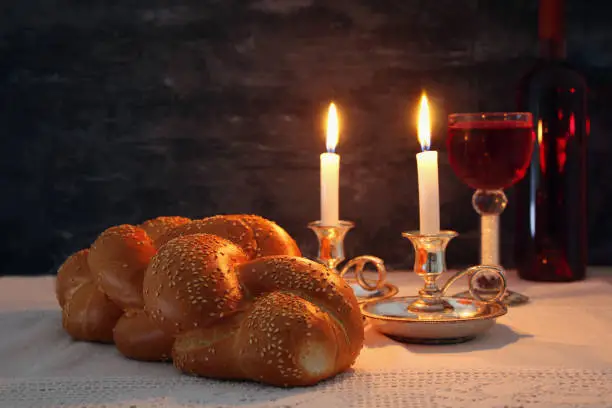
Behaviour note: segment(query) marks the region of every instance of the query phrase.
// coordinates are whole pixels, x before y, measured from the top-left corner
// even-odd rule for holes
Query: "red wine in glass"
[[[448,148],[450,164],[457,175],[462,181],[471,187],[477,189],[492,190],[508,188],[524,177],[530,161],[534,140],[532,128],[528,122],[512,121],[475,121],[473,122],[461,122],[449,127]]]
[[[474,209],[481,215],[481,265],[499,265],[499,216],[505,209],[508,201],[502,189],[510,187],[523,178],[530,163],[534,142],[534,136],[532,128],[532,114],[525,112],[507,112],[503,113],[470,113],[449,115],[447,147],[451,166],[458,177],[469,186],[476,189],[472,201]],[[508,304],[520,304],[529,300],[523,295],[508,291],[504,301]],[[490,282],[484,282],[486,287]]]

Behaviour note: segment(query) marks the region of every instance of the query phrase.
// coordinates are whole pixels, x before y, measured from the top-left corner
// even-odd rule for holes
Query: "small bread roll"
[[[314,384],[339,372],[338,361],[344,350],[338,339],[337,325],[330,316],[315,305],[300,297],[290,293],[275,292],[257,298],[251,308],[237,319],[217,323],[209,328],[191,331],[178,336],[173,349],[173,358],[175,366],[180,370],[190,374],[213,378],[234,379],[246,378],[278,386],[297,386]]]
[[[322,265],[303,258],[288,256],[275,256],[262,258],[236,265],[235,271],[244,293],[243,301],[235,312],[201,329],[188,330],[178,335],[173,348],[173,360],[177,368],[188,373],[215,378],[245,378],[279,386],[298,386],[311,385],[345,370],[355,361],[363,344],[364,333],[361,313],[354,294],[349,286],[338,276]]]
[[[80,286],[66,302],[62,311],[62,324],[67,333],[76,340],[107,343],[113,343],[113,329],[117,321],[121,316],[123,311],[116,305],[103,293],[97,288],[93,282],[88,282]]]
[[[160,247],[169,241],[177,237],[195,234],[211,234],[226,239],[240,247],[246,253],[249,258],[253,258],[257,252],[256,243],[253,231],[250,227],[239,219],[235,219],[225,216],[215,216],[191,222],[172,229],[158,239],[156,243]]]
[[[252,229],[256,244],[256,258],[268,256],[279,255],[302,256],[299,248],[293,238],[282,228],[274,222],[256,215],[229,215],[228,218],[233,219],[238,219],[246,223]]]
[[[143,229],[130,225],[121,225],[106,229],[96,240],[89,251],[88,262],[89,266],[98,284],[104,293],[119,306],[125,310],[129,308],[142,309],[143,305],[142,286],[143,276],[151,258],[156,252],[153,242]]]
[[[56,296],[60,307],[63,307],[65,303],[82,284],[92,281],[92,276],[87,261],[89,251],[88,249],[84,249],[73,254],[62,264],[58,270],[56,282]]]
[[[234,352],[241,356],[241,367],[247,378],[279,386],[296,386],[314,384],[343,370],[347,367],[337,365],[347,351],[334,330],[335,323],[330,314],[324,312],[314,304],[294,294],[279,292],[273,292],[257,299],[244,322],[238,334]]]
[[[172,351],[173,363],[176,368],[192,375],[199,375],[211,378],[232,379],[245,379],[245,374],[241,368],[240,357],[236,352],[235,346],[236,340],[236,334],[239,330],[243,315],[238,315],[221,321],[207,328],[191,330],[177,336]]]
[[[114,341],[117,348],[124,356],[133,359],[147,361],[165,361],[170,360],[172,348],[174,341],[173,337],[164,333],[146,314],[143,310],[131,310],[126,312],[118,321],[114,329]]]
[[[189,223],[191,221],[189,218],[178,216],[162,216],[149,220],[148,220],[139,225],[149,236],[155,243],[159,238],[170,230],[178,226]]]
[[[192,329],[203,328],[237,310],[242,296],[239,283],[234,272],[234,266],[247,260],[246,254],[237,246],[229,241],[214,235],[204,234],[194,234],[176,238],[163,245],[153,258],[144,276],[144,299],[145,311],[164,332],[174,334]]]
[[[278,255],[285,255],[300,256],[301,252],[292,237],[282,228],[277,224],[260,216],[240,214],[242,215],[222,215],[210,217],[183,225],[170,230],[156,241],[158,247],[177,237],[192,234],[202,233],[215,235],[228,240],[239,246],[247,255],[251,259],[267,256]]]
[[[354,363],[363,345],[364,335],[361,311],[353,291],[349,285],[338,275],[332,272],[323,265],[305,258],[289,256],[276,256],[257,259],[236,266],[235,272],[242,285],[252,298],[273,292],[288,292],[299,296],[315,305],[321,310],[333,317],[332,321],[336,324],[341,332],[337,340],[339,347],[338,358],[336,364],[339,373]],[[286,305],[282,304],[275,308],[284,309]],[[271,319],[266,315],[265,319]]]

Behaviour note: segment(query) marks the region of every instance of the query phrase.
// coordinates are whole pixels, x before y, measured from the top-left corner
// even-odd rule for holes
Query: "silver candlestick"
[[[364,302],[394,296],[398,291],[397,287],[386,282],[386,268],[382,259],[371,255],[363,255],[352,258],[340,269],[337,268],[346,258],[344,248],[344,239],[349,230],[354,227],[354,223],[350,221],[340,221],[336,226],[323,226],[320,221],[314,221],[307,225],[315,234],[319,243],[317,259],[331,270],[344,278],[352,271],[355,277],[346,279],[360,302]],[[374,282],[366,276],[366,265],[373,265],[377,274],[377,278]]]
[[[418,232],[406,232],[401,235],[410,240],[414,247],[415,255],[414,272],[423,278],[424,284],[416,296],[397,297],[370,302],[363,306],[363,313],[377,330],[399,341],[411,343],[443,344],[463,342],[473,338],[489,329],[494,323],[496,318],[506,313],[506,306],[500,302],[506,290],[506,281],[502,268],[492,265],[478,265],[459,272],[453,275],[440,288],[437,281],[446,270],[445,251],[449,241],[458,234],[453,231],[442,231],[436,234],[422,234]],[[444,295],[453,283],[463,276],[468,277],[469,292],[474,299],[460,299]],[[484,275],[497,283],[494,293],[486,298],[477,289],[479,278]]]

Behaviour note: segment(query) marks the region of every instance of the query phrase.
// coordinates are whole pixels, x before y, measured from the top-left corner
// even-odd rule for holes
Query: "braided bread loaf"
[[[300,257],[299,249],[291,237],[276,224],[257,216],[231,215],[192,221],[177,217],[164,217],[146,222],[139,227],[125,225],[113,227],[102,233],[89,250],[83,250],[71,256],[58,270],[57,297],[63,312],[63,327],[74,339],[87,341],[114,342],[121,353],[132,359],[155,361],[172,359],[176,367],[186,373],[215,378],[249,379],[279,386],[310,385],[347,369],[355,360],[363,344],[363,329],[360,310],[353,292],[345,282],[322,265]]]

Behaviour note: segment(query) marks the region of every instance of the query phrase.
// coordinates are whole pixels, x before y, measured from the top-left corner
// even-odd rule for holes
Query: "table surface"
[[[352,370],[315,387],[284,390],[245,382],[228,382],[188,377],[180,374],[170,364],[137,362],[122,358],[113,346],[74,342],[62,331],[60,311],[54,296],[54,277],[0,277],[0,407],[164,407],[209,407],[242,406],[246,407],[329,406],[359,407],[374,406],[388,407],[569,406],[612,407],[612,269],[591,269],[587,281],[564,284],[549,284],[520,281],[509,272],[509,287],[531,296],[531,303],[513,308],[484,336],[463,344],[434,346],[401,344],[387,338],[366,325],[366,344]],[[389,280],[399,286],[401,295],[413,295],[418,287],[418,277],[409,272],[391,272]]]

